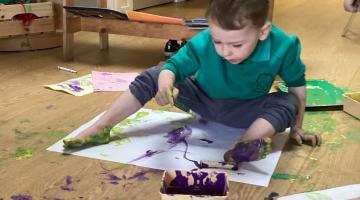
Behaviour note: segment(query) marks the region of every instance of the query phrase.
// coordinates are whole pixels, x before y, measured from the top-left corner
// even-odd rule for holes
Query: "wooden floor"
[[[104,200],[145,199],[154,200],[160,198],[159,194],[161,171],[153,171],[145,175],[150,179],[144,181],[130,180],[122,182],[118,185],[109,184],[101,172],[103,167],[110,168],[115,175],[132,175],[143,168],[74,156],[66,156],[44,150],[45,149],[107,108],[120,93],[97,93],[81,97],[77,97],[43,88],[43,85],[62,81],[90,73],[92,70],[120,72],[139,72],[164,60],[162,53],[165,40],[110,35],[110,51],[101,52],[97,49],[97,34],[80,32],[75,37],[75,62],[63,63],[61,48],[47,50],[16,53],[0,53],[0,199],[9,199],[13,195],[30,195],[35,199],[85,199]],[[321,148],[301,147],[288,143],[276,169],[277,173],[300,175],[294,180],[279,180],[273,179],[267,188],[231,182],[229,199],[263,199],[272,192],[278,192],[281,196],[302,192],[360,183],[360,121],[338,110],[338,112],[306,113],[305,128],[324,133],[325,144]],[[274,22],[288,32],[299,35],[303,45],[303,59],[307,66],[307,79],[326,79],[339,86],[360,92],[360,13],[351,28],[353,32],[346,38],[341,37],[342,30],[350,15],[344,12],[340,0],[315,1],[311,0],[275,0]],[[147,12],[171,16],[195,17],[203,15],[207,0],[191,0],[184,3],[166,5],[147,9]],[[67,66],[80,71],[77,75],[56,70],[57,65]],[[64,190],[67,175],[73,177],[72,191]],[[26,154],[26,150],[30,150],[34,153],[27,158],[19,159],[19,155]],[[145,106],[157,109],[156,103],[152,102]],[[310,179],[300,178],[309,175]]]

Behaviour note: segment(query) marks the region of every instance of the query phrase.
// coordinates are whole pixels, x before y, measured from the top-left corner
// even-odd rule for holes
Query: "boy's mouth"
[[[238,64],[242,61],[239,59],[230,59],[227,61],[233,64]]]

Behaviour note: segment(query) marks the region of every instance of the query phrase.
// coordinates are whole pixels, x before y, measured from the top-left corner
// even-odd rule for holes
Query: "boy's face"
[[[265,24],[264,26],[260,28],[255,26],[250,23],[243,28],[238,30],[227,30],[223,29],[217,24],[210,20],[208,21],[210,30],[216,50],[218,54],[229,62],[233,64],[238,64],[242,62],[248,58],[252,53],[256,47],[259,40],[264,40],[266,39],[271,28],[271,24],[269,23]]]

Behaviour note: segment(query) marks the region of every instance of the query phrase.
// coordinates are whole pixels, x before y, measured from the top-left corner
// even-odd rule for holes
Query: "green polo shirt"
[[[305,66],[300,58],[301,48],[299,39],[295,36],[291,36],[287,34],[274,25],[273,26],[270,34],[265,41],[259,41],[253,53],[245,60],[239,64],[232,64],[217,54],[209,29],[204,30],[194,37],[163,65],[162,70],[167,69],[173,72],[176,78],[176,82],[181,82],[190,76],[194,76],[199,86],[210,97],[214,99],[252,99],[264,95],[268,93],[277,74],[282,78],[288,87],[297,87],[305,85]]]

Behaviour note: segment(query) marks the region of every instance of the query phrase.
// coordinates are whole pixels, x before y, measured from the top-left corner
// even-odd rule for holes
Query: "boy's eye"
[[[232,46],[236,48],[242,47],[242,44],[237,44],[235,45]]]
[[[222,42],[216,41],[214,41],[214,44],[220,44]]]

